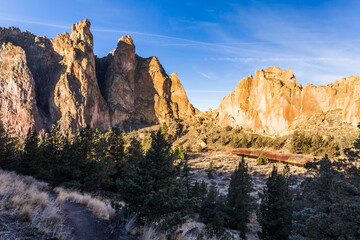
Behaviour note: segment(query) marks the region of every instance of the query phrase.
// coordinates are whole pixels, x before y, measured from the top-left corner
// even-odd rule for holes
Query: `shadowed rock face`
[[[134,122],[155,123],[161,121],[166,121],[173,118],[184,117],[195,114],[195,109],[189,102],[186,94],[175,73],[170,76],[168,76],[156,57],[143,58],[136,55],[135,48],[133,41],[130,36],[125,36],[119,39],[117,48],[109,53],[106,57],[100,59],[96,59],[97,73],[100,87],[110,109],[111,126],[116,126],[120,125],[126,121]]]
[[[356,125],[360,120],[360,77],[356,76],[347,77],[326,86],[315,86],[308,83],[303,89],[301,84],[296,82],[296,79],[291,70],[286,71],[276,67],[271,67],[264,70],[256,71],[255,76],[244,77],[237,85],[235,90],[226,97],[223,98],[218,108],[220,124],[224,126],[228,125],[235,126],[245,126],[257,131],[265,131],[270,134],[281,133],[287,130],[296,119],[302,116],[306,116],[321,112],[325,113],[332,110],[337,110],[341,109],[340,114],[344,122]]]
[[[27,65],[26,56],[24,51],[21,47],[15,46],[11,43],[1,43],[0,46],[0,103],[0,116],[5,127],[11,127],[15,131],[22,134],[26,134],[30,128],[34,127],[37,128],[42,128],[43,123],[36,104],[35,93],[35,82],[30,70]]]
[[[73,25],[71,34],[66,33],[60,34],[54,39],[36,36],[28,32],[22,32],[17,28],[0,28],[0,106],[2,113],[0,120],[23,137],[30,128],[38,130],[50,127],[54,122],[58,122],[64,128],[79,129],[87,125],[104,130],[112,126],[120,126],[126,121],[142,121],[148,123],[156,123],[170,118],[195,114],[195,110],[188,101],[186,94],[177,78],[173,80],[165,72],[156,58],[143,59],[136,55],[133,41],[130,36],[125,36],[119,39],[117,48],[103,58],[95,58],[93,50],[93,36],[90,31],[90,21],[86,19]],[[182,98],[178,97],[180,91]]]

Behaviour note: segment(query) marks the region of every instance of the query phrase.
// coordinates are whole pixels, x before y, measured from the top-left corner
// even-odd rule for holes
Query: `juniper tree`
[[[14,134],[11,130],[5,128],[1,122],[0,123],[0,168],[2,168],[8,170],[15,170],[18,164],[18,146],[19,142],[17,138],[13,136],[15,135]]]
[[[123,177],[126,171],[128,165],[125,156],[124,141],[121,130],[117,128],[111,128],[109,135],[107,139],[107,148],[105,151],[105,157],[104,161],[106,169],[106,172],[111,176],[111,181],[110,185],[113,185],[116,181],[118,179]],[[114,191],[114,186],[112,188]]]
[[[231,176],[231,179],[226,200],[227,220],[225,224],[231,228],[239,230],[242,237],[244,237],[247,230],[247,223],[249,223],[249,215],[253,208],[253,203],[254,199],[249,195],[253,191],[251,175],[249,173],[247,164],[245,161],[243,156],[242,159],[239,163],[237,167]]]
[[[191,179],[190,174],[191,169],[189,165],[188,164],[188,159],[186,155],[187,154],[183,154],[182,164],[183,165],[181,173],[184,185],[185,185],[187,196],[187,198],[190,198],[191,192],[191,188],[190,183]]]
[[[219,192],[214,183],[210,187],[208,192],[201,204],[200,211],[200,215],[201,219],[207,226],[208,232],[211,237],[215,235],[219,236],[223,234],[224,230],[224,223],[225,219],[224,208],[224,202],[223,198],[219,195]]]
[[[95,130],[88,126],[87,126],[78,133],[74,140],[73,146],[74,152],[74,160],[76,165],[77,175],[81,189],[93,190],[97,188],[103,184],[108,181],[109,176],[112,172],[108,172],[106,168],[106,162],[104,162],[103,148],[104,144],[100,133],[97,129]]]
[[[258,216],[258,221],[262,227],[262,231],[258,233],[260,239],[274,240],[281,239],[289,239],[290,234],[292,230],[292,199],[290,193],[287,177],[283,174],[279,174],[277,167],[274,166],[270,176],[267,180],[266,184],[267,186],[261,195],[260,193],[261,202],[257,216]]]
[[[181,189],[181,185],[177,179],[180,173],[179,167],[174,165],[174,158],[171,152],[170,145],[166,140],[161,131],[156,132],[151,135],[152,140],[150,149],[149,149],[144,157],[139,158],[135,164],[131,164],[125,181],[118,183],[121,192],[131,211],[139,213],[139,216],[148,219],[153,219],[159,217],[164,214],[177,211],[186,208],[185,197],[184,193]]]
[[[42,163],[42,167],[43,169],[41,178],[48,180],[52,185],[57,185],[63,182],[63,178],[66,178],[63,173],[63,169],[65,168],[64,160],[62,155],[63,151],[64,143],[65,138],[58,123],[55,123],[52,128],[47,131],[40,146],[41,155],[40,156]]]
[[[305,179],[301,185],[300,192],[295,196],[294,207],[294,236],[298,238],[315,239],[360,239],[360,217],[360,184],[359,169],[353,163],[359,158],[360,138],[355,141],[353,148],[344,150],[346,158],[332,161],[325,156],[323,159],[307,163],[305,166],[313,176]]]
[[[21,155],[19,163],[18,168],[19,173],[26,175],[31,175],[39,178],[42,171],[43,166],[41,157],[39,153],[39,142],[40,140],[36,131],[31,131],[30,128],[24,142],[24,148]]]

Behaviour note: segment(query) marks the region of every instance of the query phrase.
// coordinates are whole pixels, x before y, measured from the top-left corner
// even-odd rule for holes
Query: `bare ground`
[[[117,231],[113,234],[110,234],[110,222],[99,218],[88,208],[78,203],[68,202],[70,201],[65,201],[62,205],[62,211],[66,219],[66,224],[68,224],[71,229],[71,239],[76,240],[115,240],[119,239],[124,240],[134,240],[138,238],[124,234],[124,231]]]
[[[108,223],[104,220],[97,218],[95,214],[89,209],[77,203],[66,201],[62,206],[62,211],[64,214],[67,223],[71,228],[71,237],[75,240],[96,239],[100,240],[105,239],[109,239],[108,234]]]
[[[241,157],[232,154],[210,153],[189,153],[189,166],[191,166],[191,175],[194,181],[200,181],[204,180],[207,184],[209,188],[210,184],[215,184],[221,194],[225,196],[227,193],[230,182],[231,175],[241,159]],[[280,163],[271,163],[264,165],[256,165],[256,159],[249,158],[245,158],[245,160],[248,165],[250,174],[252,175],[253,185],[254,190],[251,195],[253,196],[258,203],[260,203],[259,194],[266,186],[266,181],[272,170],[275,164],[281,172],[286,164]],[[291,187],[296,189],[303,178],[306,176],[306,169],[302,167],[291,165],[289,165],[292,176]],[[258,239],[257,232],[261,229],[257,221],[255,212],[250,215],[250,222],[248,226],[250,230],[250,232],[246,234],[246,239]],[[210,162],[213,162],[214,168],[212,172],[212,178],[208,177]]]

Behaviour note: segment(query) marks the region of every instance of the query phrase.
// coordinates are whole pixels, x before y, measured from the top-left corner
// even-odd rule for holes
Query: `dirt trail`
[[[71,232],[70,239],[77,240],[113,240],[117,239],[126,240],[133,240],[138,239],[132,236],[120,235],[120,237],[118,233],[111,236],[109,232],[109,224],[106,220],[100,219],[88,208],[80,204],[67,201],[64,201],[61,208],[66,220],[66,222],[72,230]]]
[[[98,218],[93,214],[91,210],[84,206],[77,203],[67,201],[62,204],[62,211],[64,214],[66,219],[66,223],[70,226],[72,230],[71,235],[72,239],[77,240],[100,239],[98,240],[106,239],[110,239],[107,232],[108,228],[108,224],[103,220]]]

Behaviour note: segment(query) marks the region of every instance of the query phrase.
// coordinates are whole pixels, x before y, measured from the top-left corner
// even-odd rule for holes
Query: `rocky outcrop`
[[[32,75],[27,65],[26,56],[23,49],[10,43],[2,43],[0,46],[0,97],[0,116],[3,125],[11,131],[15,131],[24,136],[30,129],[34,127],[38,129],[42,128],[42,120],[38,111],[35,96],[35,83]]]
[[[50,108],[53,120],[57,119],[63,127],[81,128],[88,124],[94,128],[105,129],[109,127],[109,114],[107,105],[101,94],[96,77],[95,66],[95,59],[93,51],[93,37],[90,31],[90,23],[87,19],[72,26],[72,30],[70,35],[66,33],[58,35],[52,42],[55,52],[62,56],[60,63],[63,67],[57,82],[51,96],[54,104]]]
[[[85,20],[73,25],[70,34],[66,33],[60,34],[53,39],[35,36],[29,32],[22,32],[17,28],[0,28],[0,89],[1,93],[0,99],[2,114],[0,120],[16,130],[17,134],[24,135],[30,129],[38,130],[50,127],[54,122],[58,122],[64,128],[78,129],[87,125],[104,130],[111,126],[120,126],[127,121],[140,121],[148,123],[155,123],[177,117],[195,114],[195,110],[187,99],[186,94],[177,78],[169,77],[164,70],[156,57],[144,59],[136,55],[134,43],[130,36],[125,36],[119,39],[117,48],[104,58],[95,58],[93,50],[93,37],[91,33],[89,20]]]
[[[106,57],[96,60],[99,83],[101,89],[110,109],[111,125],[114,126],[121,125],[124,121],[137,122],[154,123],[195,114],[195,110],[189,102],[185,92],[176,74],[168,76],[156,57],[142,58],[136,55],[135,48],[131,36],[125,36],[119,39],[117,48],[109,53]]]
[[[235,126],[244,126],[252,129],[256,131],[263,131],[270,134],[285,132],[298,118],[311,115],[317,113],[325,113],[334,110],[339,110],[342,120],[355,125],[360,121],[360,77],[356,76],[347,77],[326,86],[315,86],[308,83],[303,89],[301,84],[297,83],[295,77],[290,69],[286,71],[276,67],[271,67],[263,70],[256,71],[255,76],[246,77],[239,82],[235,90],[226,97],[223,98],[218,108],[219,118],[219,123],[224,126],[228,125]]]

